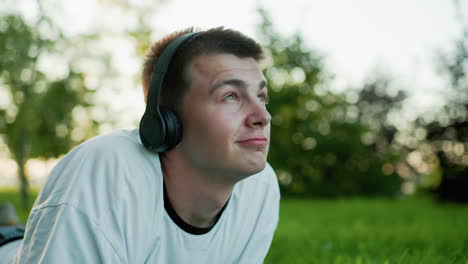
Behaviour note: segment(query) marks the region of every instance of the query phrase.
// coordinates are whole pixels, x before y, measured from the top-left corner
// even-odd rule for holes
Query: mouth
[[[236,143],[247,146],[261,146],[263,147],[267,145],[268,143],[268,139],[265,137],[257,137],[253,138],[250,138],[245,140],[237,141]]]

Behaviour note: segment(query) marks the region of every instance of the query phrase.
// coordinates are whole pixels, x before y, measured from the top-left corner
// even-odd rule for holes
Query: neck
[[[216,220],[216,217],[228,200],[232,192],[235,183],[221,181],[218,174],[216,178],[215,172],[211,172],[195,168],[183,160],[179,158],[173,153],[166,153],[161,158],[162,167],[164,180],[168,198],[173,208],[179,217],[185,222],[193,226],[201,228],[205,228],[213,226]]]

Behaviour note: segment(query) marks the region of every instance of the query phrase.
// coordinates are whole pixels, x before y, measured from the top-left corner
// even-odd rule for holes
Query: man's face
[[[194,167],[209,171],[219,172],[220,176],[234,177],[238,180],[258,172],[265,168],[270,138],[270,122],[271,116],[265,106],[268,99],[267,90],[265,79],[256,61],[252,58],[239,58],[230,54],[217,54],[215,55],[202,55],[197,57],[189,64],[188,73],[191,80],[191,85],[183,99],[183,112],[181,117],[184,128],[184,135],[179,147],[185,157]]]

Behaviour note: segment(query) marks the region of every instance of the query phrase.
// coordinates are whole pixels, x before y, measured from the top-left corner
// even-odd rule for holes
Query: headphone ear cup
[[[164,121],[155,114],[147,112],[145,112],[140,122],[140,127],[139,132],[141,141],[143,145],[147,148],[152,151],[158,151],[159,147],[163,144],[167,134],[167,130]]]
[[[177,145],[181,141],[183,133],[183,127],[181,122],[179,118],[175,112],[170,109],[166,107],[160,107],[160,111],[161,115],[164,120],[166,130],[165,132],[165,136],[163,144],[164,151],[168,151]]]

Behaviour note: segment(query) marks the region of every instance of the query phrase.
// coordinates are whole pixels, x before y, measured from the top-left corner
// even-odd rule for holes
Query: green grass
[[[468,264],[468,206],[452,205],[442,205],[434,203],[428,199],[382,200],[384,199],[319,200],[284,199],[281,204],[280,222],[268,255],[265,261],[266,264],[328,263],[332,264],[349,263],[357,264],[378,263],[386,264],[399,263],[442,263],[457,263]],[[0,188],[0,202],[12,201],[18,209],[20,202],[18,193],[13,189]],[[18,211],[22,222],[27,220],[28,210]],[[33,195],[38,195],[36,190]]]
[[[280,222],[271,247],[265,263],[286,263],[290,264],[301,263],[389,263],[468,263],[468,206],[440,205],[426,199],[386,200],[368,200],[360,199],[329,201],[305,200],[290,200],[284,199],[281,205]]]

